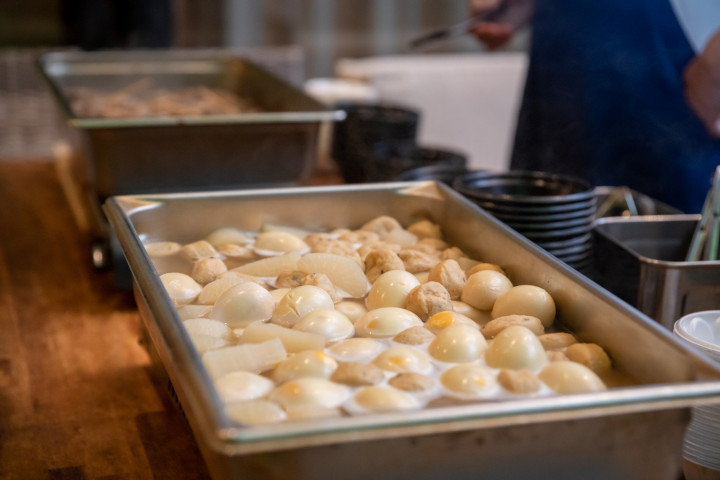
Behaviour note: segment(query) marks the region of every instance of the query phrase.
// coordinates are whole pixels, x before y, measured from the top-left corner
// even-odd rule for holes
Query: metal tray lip
[[[680,270],[687,269],[717,268],[720,264],[720,260],[712,261],[670,261],[651,258],[640,254],[622,242],[598,228],[605,224],[622,223],[635,223],[671,221],[687,221],[691,220],[696,221],[700,218],[700,214],[673,214],[669,215],[652,215],[629,217],[606,217],[597,219],[593,222],[592,231],[603,238],[617,246],[634,257],[643,264],[650,265],[657,268],[676,269]]]
[[[346,417],[339,419],[346,430],[340,431],[334,421],[311,422],[312,430],[308,430],[308,422],[275,426],[239,428],[228,420],[213,389],[204,392],[194,388],[192,402],[203,404],[202,413],[210,418],[210,426],[203,431],[203,439],[216,450],[237,454],[282,449],[305,445],[305,440],[312,440],[316,445],[329,443],[342,437],[344,441],[373,439],[385,435],[396,436],[411,432],[440,433],[439,428],[463,430],[492,421],[498,426],[517,422],[519,414],[523,421],[544,421],[549,418],[560,419],[569,411],[590,416],[611,413],[627,413],[640,408],[641,402],[643,410],[684,407],[699,403],[712,403],[720,401],[720,366],[682,343],[669,332],[595,283],[554,259],[505,226],[504,231],[540,253],[555,267],[569,274],[605,300],[615,302],[617,308],[626,312],[643,326],[689,354],[702,372],[713,377],[711,381],[615,388],[601,393],[552,396],[541,399],[527,399],[431,409],[415,412],[410,422],[405,414],[371,415],[372,424],[368,425],[367,417]],[[153,269],[148,269],[149,260],[130,218],[133,209],[155,208],[164,200],[215,197],[254,197],[358,191],[437,188],[444,194],[466,205],[481,216],[501,227],[503,225],[459,194],[443,184],[432,181],[418,181],[344,186],[325,186],[246,190],[114,196],[108,199],[103,207],[126,252],[134,276],[141,290],[151,286],[159,292],[160,281]],[[179,325],[179,318],[167,295],[144,295],[152,314]],[[205,370],[197,380],[201,385],[210,381]],[[190,344],[184,332],[181,336],[183,343]],[[192,349],[193,360],[199,355]]]
[[[86,129],[143,127],[193,126],[292,123],[313,123],[345,120],[346,115],[343,110],[329,108],[306,94],[297,87],[282,79],[275,77],[288,89],[302,96],[315,105],[315,109],[303,111],[274,111],[244,114],[192,116],[168,116],[125,118],[94,118],[80,117],[75,114],[62,90],[51,73],[53,67],[64,62],[93,63],[101,60],[109,64],[134,63],[138,61],[186,64],[194,62],[241,62],[246,63],[270,75],[275,76],[252,60],[242,56],[242,50],[169,50],[165,51],[149,50],[85,52],[51,52],[40,55],[36,60],[36,66],[50,89],[70,125],[77,128]]]

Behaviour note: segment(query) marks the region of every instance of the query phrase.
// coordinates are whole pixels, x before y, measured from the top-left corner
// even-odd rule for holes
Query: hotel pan
[[[595,240],[595,277],[596,281],[670,330],[676,320],[689,313],[720,308],[720,261],[684,261],[694,230],[700,215],[678,215],[608,217],[597,220],[593,229]]]
[[[75,171],[91,222],[91,233],[94,237],[93,258],[97,267],[108,267],[113,242],[100,209],[105,199],[112,195],[142,193],[246,188],[264,186],[288,186],[300,184],[310,176],[316,157],[318,133],[321,123],[342,119],[342,112],[328,109],[292,83],[291,66],[297,62],[298,52],[293,50],[248,50],[177,50],[71,51],[48,53],[38,58],[38,67],[53,95],[66,125],[67,139],[72,145],[77,162]],[[81,87],[104,92],[113,92],[139,81],[149,81],[151,89],[161,89],[171,92],[198,86],[228,90],[260,107],[261,112],[241,114],[135,118],[82,118],[70,105],[68,89]]]
[[[134,275],[136,297],[149,340],[189,422],[214,478],[413,479],[448,478],[677,479],[680,471],[682,442],[692,406],[720,402],[720,366],[680,341],[653,320],[562,263],[443,184],[435,182],[400,182],[341,186],[113,196],[103,206]],[[158,240],[192,241],[223,225],[255,230],[265,223],[282,224],[313,230],[358,226],[383,213],[406,223],[423,216],[440,224],[448,240],[472,256],[501,265],[516,284],[534,284],[549,290],[558,305],[558,323],[588,342],[595,342],[606,348],[617,368],[636,378],[639,385],[592,393],[457,405],[411,412],[381,414],[252,427],[234,424],[225,416],[219,399],[142,244]]]

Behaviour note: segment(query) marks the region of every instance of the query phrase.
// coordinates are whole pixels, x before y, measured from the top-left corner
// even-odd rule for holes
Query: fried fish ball
[[[192,278],[202,285],[205,285],[217,279],[219,276],[228,271],[227,267],[221,259],[209,257],[211,258],[204,258],[194,262],[191,274]]]
[[[611,369],[612,364],[608,355],[602,347],[593,343],[575,343],[567,347],[565,353],[569,360],[582,364],[599,374],[606,372]]]
[[[384,215],[375,218],[362,225],[360,230],[369,231],[376,233],[381,241],[392,231],[396,229],[403,228],[395,218]]]
[[[520,325],[526,327],[536,335],[542,335],[544,332],[544,328],[541,321],[536,317],[525,315],[506,315],[508,316],[499,317],[488,322],[483,329],[483,333],[487,339],[493,338],[504,329],[513,325]]]
[[[529,394],[534,393],[540,390],[542,384],[538,377],[531,371],[524,369],[517,370],[509,369],[503,369],[498,374],[497,379],[499,384],[511,393],[520,394]]]
[[[464,272],[455,259],[446,259],[437,264],[430,269],[428,277],[429,281],[437,282],[443,285],[450,295],[452,300],[460,300],[466,281],[466,277]]]
[[[408,294],[405,304],[405,308],[413,312],[424,321],[428,320],[432,316],[440,312],[453,310],[452,300],[449,294],[443,285],[437,282],[431,281],[414,287]]]
[[[431,238],[442,239],[443,236],[441,228],[438,224],[434,223],[429,220],[421,220],[410,225],[407,230],[415,235],[419,238]]]
[[[404,262],[392,249],[380,247],[376,249],[373,249],[365,256],[364,261],[365,272],[368,279],[372,284],[379,276],[386,272],[393,270],[405,270]]]

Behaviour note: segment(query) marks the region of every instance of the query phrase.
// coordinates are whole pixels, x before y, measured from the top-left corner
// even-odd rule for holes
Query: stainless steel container
[[[597,220],[594,226],[595,242],[595,276],[599,283],[667,328],[672,330],[675,321],[686,314],[698,311],[720,308],[720,261],[684,261],[699,215],[660,215],[639,217],[610,217]]]
[[[101,199],[114,194],[244,187],[251,185],[293,185],[306,179],[315,161],[317,134],[321,122],[342,118],[342,112],[329,110],[296,87],[246,59],[228,52],[171,50],[167,51],[100,52],[62,52],[40,56],[39,65],[70,125],[83,133],[87,142],[89,162],[87,170],[91,187]],[[263,112],[246,114],[134,118],[81,118],[71,107],[67,95],[70,88],[84,87],[110,93],[141,80],[149,80],[153,88],[175,91],[192,86],[226,89],[259,106]]]
[[[680,471],[682,441],[692,405],[720,402],[720,367],[673,337],[671,333],[618,298],[547,254],[446,186],[435,182],[405,182],[343,186],[174,194],[116,196],[103,206],[133,271],[138,305],[153,347],[168,375],[214,478],[364,478],[428,478],[676,479]],[[210,380],[142,244],[157,240],[192,241],[224,225],[253,230],[267,223],[322,230],[338,227],[355,228],[381,214],[394,216],[404,224],[422,216],[440,224],[447,239],[474,257],[502,265],[516,284],[535,284],[548,290],[557,302],[559,323],[584,340],[605,346],[617,368],[637,379],[638,385],[594,393],[449,406],[399,414],[392,413],[252,427],[237,426],[226,417]]]
[[[292,72],[283,59],[277,52],[265,55],[264,66],[260,67],[261,51],[237,50],[146,50],[148,51],[58,52],[41,55],[38,60],[39,69],[46,80],[67,123],[67,134],[76,162],[74,172],[87,215],[93,240],[93,260],[98,268],[111,265],[112,243],[100,206],[108,196],[122,194],[298,185],[308,178],[316,161],[318,133],[321,123],[343,119],[343,112],[327,108],[306,94],[297,86],[269,70]],[[140,81],[147,81],[152,88],[173,92],[184,88],[202,86],[230,91],[260,107],[261,113],[218,115],[130,118],[84,118],[72,109],[68,94],[71,88],[85,88],[111,93]],[[115,254],[116,272],[121,274],[125,268]]]

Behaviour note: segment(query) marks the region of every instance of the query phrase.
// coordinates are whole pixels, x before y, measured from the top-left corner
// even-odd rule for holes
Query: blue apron
[[[584,178],[594,185],[627,186],[688,213],[700,212],[715,168],[720,162],[720,141],[711,137],[686,104],[683,91],[682,73],[694,53],[676,18],[668,0],[536,0],[529,68],[511,163],[511,169],[557,172]]]

